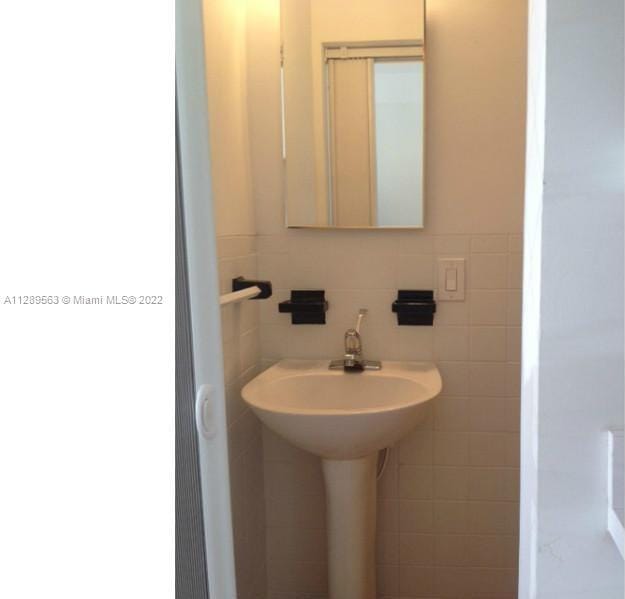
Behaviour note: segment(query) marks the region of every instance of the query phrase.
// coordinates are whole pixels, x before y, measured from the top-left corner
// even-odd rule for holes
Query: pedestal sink
[[[283,360],[262,373],[243,388],[242,396],[265,425],[295,445],[321,457],[326,490],[328,543],[329,599],[375,599],[375,570],[376,468],[378,451],[393,444],[415,427],[424,416],[426,403],[441,392],[441,380],[438,368],[430,363],[384,361],[380,371],[348,372],[329,369],[329,361]]]

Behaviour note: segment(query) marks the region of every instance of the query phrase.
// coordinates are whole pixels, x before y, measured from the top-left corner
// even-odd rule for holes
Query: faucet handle
[[[360,308],[358,314],[357,322],[354,331],[359,334],[362,321],[365,315],[366,316],[368,312],[368,308]]]

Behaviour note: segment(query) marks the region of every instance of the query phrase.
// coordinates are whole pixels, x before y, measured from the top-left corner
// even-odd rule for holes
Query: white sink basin
[[[329,361],[284,360],[265,371],[245,386],[242,391],[243,398],[268,427],[295,445],[321,457],[325,482],[328,541],[328,573],[329,599],[375,599],[375,535],[377,451],[393,444],[417,425],[424,416],[426,403],[440,393],[442,384],[438,369],[431,363],[403,362],[383,362],[380,371],[349,372],[328,369]]]
[[[423,417],[426,403],[440,393],[442,384],[439,372],[434,364],[413,362],[384,362],[380,371],[349,372],[328,369],[329,361],[284,360],[262,373],[243,388],[242,396],[266,426],[299,447],[327,459],[353,459],[366,456],[393,444],[415,427]]]

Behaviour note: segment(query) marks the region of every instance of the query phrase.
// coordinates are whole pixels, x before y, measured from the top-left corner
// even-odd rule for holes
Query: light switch
[[[464,301],[465,297],[465,258],[446,258],[439,260],[438,267],[438,287],[437,300],[446,301]]]
[[[446,269],[445,274],[445,291],[457,291],[457,273],[456,269]]]

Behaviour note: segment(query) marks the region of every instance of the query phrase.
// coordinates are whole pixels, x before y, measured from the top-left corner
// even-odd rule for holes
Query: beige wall
[[[352,325],[359,306],[371,310],[362,330],[365,352],[369,358],[435,360],[442,372],[444,388],[424,425],[392,450],[391,461],[380,484],[378,552],[379,595],[385,597],[478,598],[512,599],[516,593],[516,563],[518,524],[518,467],[521,251],[523,200],[526,28],[526,0],[428,0],[427,113],[425,230],[412,232],[301,231],[285,229],[281,185],[279,85],[279,15],[276,1],[270,18],[251,22],[250,54],[263,73],[248,89],[253,143],[252,161],[259,276],[273,280],[275,296],[260,305],[261,354],[264,367],[282,357],[327,358],[340,355],[344,330]],[[324,500],[318,460],[297,450],[265,431],[264,438],[269,598],[323,597],[326,590]],[[445,255],[467,259],[467,301],[439,303],[434,327],[398,327],[389,308],[398,288],[434,289],[436,283],[436,262]],[[287,315],[278,314],[277,302],[288,297],[290,288],[324,288],[330,303],[327,326],[291,326]]]
[[[285,57],[284,63],[285,101],[285,139],[286,153],[285,176],[285,196],[293,199],[288,208],[288,219],[294,223],[327,223],[327,213],[325,185],[318,192],[315,169],[314,100],[312,71],[313,67],[313,58],[311,54],[311,11],[310,0],[300,1],[288,0],[281,3],[281,21],[283,25],[282,43]]]
[[[240,275],[252,278],[257,275],[256,241],[250,157],[249,124],[246,96],[248,70],[246,66],[247,40],[247,15],[245,3],[238,0],[207,0],[204,4],[204,12],[212,176],[220,274],[220,293],[231,291],[231,279]],[[254,301],[222,307],[222,328],[228,428],[231,491],[238,595],[240,599],[264,599],[266,584],[265,550],[265,516],[261,426],[241,399],[240,388],[258,373],[260,368],[259,329],[259,306]]]
[[[248,118],[246,96],[247,61],[246,56],[246,2],[239,0],[205,0],[204,7],[205,38],[207,62],[207,85],[209,97],[209,117],[211,152],[212,177],[217,235],[250,235],[255,233],[254,206],[251,196],[248,131]]]

